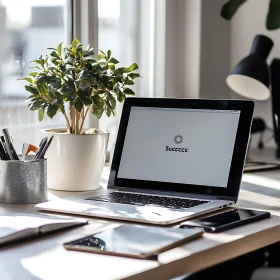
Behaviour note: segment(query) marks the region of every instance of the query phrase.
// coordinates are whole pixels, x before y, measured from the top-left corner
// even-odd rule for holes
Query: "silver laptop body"
[[[127,98],[124,105],[107,188],[81,194],[63,199],[37,204],[36,209],[120,220],[124,220],[163,225],[179,222],[195,216],[215,211],[236,203],[240,186],[250,130],[254,105],[253,101],[234,100],[176,99],[158,98]],[[185,207],[181,205],[195,205]],[[159,201],[163,203],[154,203]]]

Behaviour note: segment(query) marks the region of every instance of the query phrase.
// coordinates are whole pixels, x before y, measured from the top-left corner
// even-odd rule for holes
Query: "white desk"
[[[0,248],[0,280],[13,279],[93,279],[169,279],[190,272],[197,271],[276,242],[280,240],[280,217],[273,216],[272,218],[247,225],[218,234],[204,234],[204,237],[159,255],[159,261],[148,261],[67,251],[61,246],[65,242],[70,241],[96,232],[103,228],[115,226],[119,223],[92,219],[88,225],[28,241]],[[280,215],[280,171],[271,171],[263,173],[245,174],[239,201],[237,205],[258,209],[266,209],[276,215]],[[0,215],[22,212],[34,212],[33,205],[24,206],[0,204]],[[68,195],[67,193],[57,192],[51,192],[56,196]],[[247,182],[254,182],[253,185]]]

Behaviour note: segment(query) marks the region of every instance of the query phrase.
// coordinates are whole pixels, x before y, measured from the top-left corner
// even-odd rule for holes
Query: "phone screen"
[[[248,222],[256,220],[270,216],[269,212],[260,211],[245,209],[234,209],[229,211],[214,215],[204,218],[197,220],[188,221],[181,224],[181,227],[185,226],[198,227],[202,227],[206,229],[204,230],[210,229],[210,231],[217,231],[220,227],[227,226],[227,228],[231,228],[230,224],[236,224],[234,225],[241,224],[239,225],[244,224]]]

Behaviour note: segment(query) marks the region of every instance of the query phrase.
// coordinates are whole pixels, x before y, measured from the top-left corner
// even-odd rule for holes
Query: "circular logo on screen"
[[[181,135],[176,135],[174,138],[175,143],[178,144],[182,143],[183,139],[183,136]]]

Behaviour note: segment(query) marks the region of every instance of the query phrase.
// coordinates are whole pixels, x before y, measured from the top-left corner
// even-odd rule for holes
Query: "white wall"
[[[268,36],[273,40],[275,44],[268,60],[269,64],[274,57],[280,58],[280,29],[275,31],[267,31],[265,27],[266,15],[268,11],[269,0],[248,0],[237,12],[230,22],[221,18],[220,13],[221,7],[229,0],[166,0],[166,58],[165,65],[166,69],[165,78],[165,96],[179,97],[224,98],[235,98],[242,99],[242,97],[230,91],[226,84],[225,79],[235,65],[249,53],[253,39],[256,34],[264,34]],[[256,102],[255,111],[254,115],[264,118],[268,126],[272,127],[271,99],[266,101]],[[259,136],[253,137],[252,146],[256,145]],[[273,139],[267,145],[275,146]],[[266,133],[266,139],[272,134]]]
[[[188,97],[195,98],[199,97],[200,77],[200,44],[201,0],[166,0],[166,60],[165,64],[166,70],[165,74],[166,78],[165,85],[165,95],[168,97]]]
[[[237,64],[239,60],[246,56],[249,53],[253,39],[256,34],[262,34],[266,35],[271,38],[274,42],[274,46],[268,59],[269,64],[273,58],[280,58],[280,29],[273,31],[267,31],[265,27],[266,17],[268,10],[269,4],[269,0],[249,0],[239,9],[237,13],[232,20],[231,25],[231,59],[230,63],[232,68]],[[268,126],[272,128],[271,98],[270,100],[256,102],[255,112],[255,116],[259,116],[264,118]],[[231,97],[236,98],[241,98],[232,92]],[[267,144],[270,146],[274,145],[274,141],[271,141]]]
[[[230,69],[230,23],[221,18],[220,13],[221,8],[225,1],[226,0],[216,0],[212,1],[206,0],[201,0],[201,21],[200,38],[201,42],[200,57],[200,91],[199,96],[202,98],[229,98],[230,94],[229,88],[227,86],[225,80],[229,73]],[[195,0],[187,0],[191,2]]]

